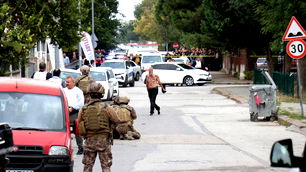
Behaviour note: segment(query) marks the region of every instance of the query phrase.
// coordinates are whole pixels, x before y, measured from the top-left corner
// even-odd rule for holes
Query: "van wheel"
[[[125,80],[123,84],[123,87],[127,87],[128,83],[128,75],[127,77],[126,75]]]
[[[253,112],[250,114],[250,121],[256,122],[257,120],[258,122],[258,114]]]
[[[192,86],[194,83],[194,81],[192,77],[190,76],[186,76],[183,81],[183,83],[187,85],[188,86]]]
[[[134,78],[130,84],[129,83],[130,87],[134,87],[135,85],[135,81]]]
[[[140,75],[137,71],[135,78],[135,81],[139,81],[140,77]]]

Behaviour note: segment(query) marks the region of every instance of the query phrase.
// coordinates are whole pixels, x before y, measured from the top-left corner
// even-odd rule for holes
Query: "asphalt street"
[[[161,107],[161,115],[154,114],[153,116],[149,116],[149,102],[144,84],[140,81],[133,87],[121,88],[120,92],[121,96],[128,96],[131,100],[130,104],[135,108],[138,116],[135,122],[135,127],[142,135],[141,139],[132,141],[124,140],[115,140],[113,147],[113,162],[112,171],[118,172],[127,171],[137,172],[140,171],[224,171],[228,172],[255,171],[290,171],[286,169],[277,169],[269,167],[269,162],[270,150],[273,143],[278,140],[292,137],[296,156],[301,154],[306,140],[305,136],[292,131],[276,122],[259,122],[255,123],[249,121],[249,111],[247,103],[240,103],[221,95],[211,92],[216,87],[225,87],[229,85],[223,83],[218,85],[215,83],[202,86],[187,87],[183,86],[167,87],[167,93],[158,95],[157,102]],[[74,171],[78,172],[82,171],[83,166],[81,162],[83,155],[74,155],[75,161]],[[97,159],[94,169],[94,171],[102,171]],[[242,85],[233,84],[232,86],[242,87]],[[76,147],[74,139],[73,146]]]

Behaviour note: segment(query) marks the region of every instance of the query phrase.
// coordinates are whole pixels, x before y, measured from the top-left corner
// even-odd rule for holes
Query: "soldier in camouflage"
[[[87,90],[87,87],[91,84],[89,83],[95,82],[93,78],[89,76],[88,76],[90,71],[90,67],[86,65],[83,65],[80,69],[80,70],[82,74],[81,76],[76,79],[76,86],[80,88],[83,92],[84,96],[84,102],[85,104],[89,102],[90,98],[89,94]]]
[[[140,133],[136,131],[134,127],[133,126],[133,119],[134,121],[137,117],[135,109],[129,105],[128,104],[130,100],[126,97],[116,97],[114,100],[113,107],[117,114],[120,121],[121,122],[116,123],[114,129],[118,132],[119,136],[120,139],[123,140],[127,139],[128,140],[139,139],[140,137]]]
[[[103,172],[110,172],[110,168],[112,164],[112,155],[111,148],[112,138],[109,136],[112,131],[110,127],[111,123],[115,123],[119,121],[117,117],[116,113],[111,106],[101,100],[104,93],[104,89],[102,85],[98,83],[91,83],[88,88],[88,92],[90,96],[90,101],[82,107],[79,113],[78,118],[80,134],[84,137],[85,141],[84,146],[84,154],[82,162],[84,165],[84,172],[91,172],[97,155],[98,153]]]

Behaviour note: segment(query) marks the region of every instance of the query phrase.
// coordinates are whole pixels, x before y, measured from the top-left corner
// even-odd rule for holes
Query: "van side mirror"
[[[271,166],[274,167],[297,167],[296,164],[295,159],[296,159],[293,154],[292,140],[290,139],[284,139],[286,140],[281,140],[274,143],[271,150],[270,158]]]

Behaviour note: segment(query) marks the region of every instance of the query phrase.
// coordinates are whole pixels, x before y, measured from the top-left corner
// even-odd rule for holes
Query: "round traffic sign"
[[[295,59],[299,59],[304,57],[306,54],[306,49],[305,51],[306,45],[305,41],[301,40],[293,40],[289,42],[286,47],[287,54],[291,57]]]
[[[174,43],[173,44],[173,48],[175,49],[179,48],[179,44],[176,42]]]

